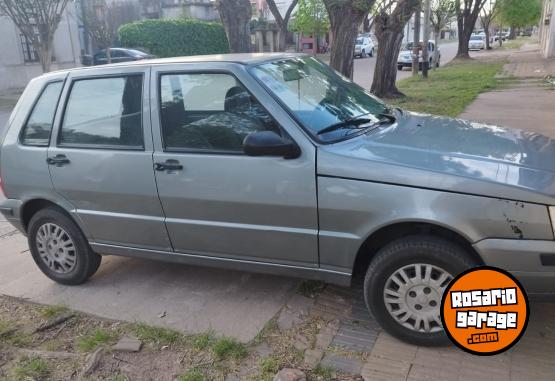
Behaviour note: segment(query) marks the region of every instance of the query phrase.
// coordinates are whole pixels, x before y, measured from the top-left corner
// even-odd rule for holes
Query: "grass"
[[[48,362],[45,360],[37,357],[33,358],[24,357],[20,361],[18,365],[13,369],[13,375],[16,380],[40,380],[47,379],[50,372]]]
[[[274,357],[268,357],[260,360],[261,380],[272,380],[274,375],[279,371],[280,367],[280,363],[278,359]]]
[[[203,371],[199,369],[193,369],[189,370],[183,375],[179,378],[179,381],[203,381],[205,380],[205,376]]]
[[[502,68],[505,62],[482,62],[474,60],[467,61],[457,61],[436,70],[430,71],[427,81],[419,77],[410,77],[397,82],[397,88],[407,96],[405,97],[388,101],[393,105],[413,111],[456,117],[481,93],[495,88],[499,82],[494,77]]]
[[[319,364],[317,367],[312,370],[312,375],[313,375],[319,379],[327,380],[331,380],[333,376],[333,369],[328,367],[323,367]]]
[[[40,313],[43,318],[50,319],[56,317],[57,317],[68,312],[69,312],[69,310],[66,306],[60,305],[53,305],[51,306],[47,306],[41,309]]]
[[[531,41],[531,37],[518,37],[514,40],[506,40],[508,41],[502,43],[501,49],[519,49],[527,42]]]
[[[205,332],[207,333],[203,333],[193,336],[192,339],[192,344],[195,349],[199,351],[201,351],[205,350],[211,346],[215,340],[213,332]]]
[[[157,344],[162,346],[174,344],[178,342],[183,339],[183,335],[179,332],[171,329],[159,327],[151,326],[143,324],[137,324],[132,329],[138,339],[149,342]]]
[[[90,334],[89,334],[78,339],[77,344],[79,349],[85,352],[91,351],[95,349],[100,345],[107,344],[114,342],[117,337],[117,335],[113,332],[106,331],[106,330],[97,329]]]
[[[297,288],[296,292],[301,295],[308,297],[313,298],[322,291],[325,287],[325,282],[312,280],[305,280],[300,283]]]
[[[218,340],[213,344],[212,349],[213,352],[219,360],[225,359],[230,357],[239,360],[247,356],[248,352],[246,346],[234,339],[225,337]]]

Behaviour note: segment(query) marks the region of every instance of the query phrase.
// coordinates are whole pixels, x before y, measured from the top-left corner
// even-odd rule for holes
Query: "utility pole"
[[[414,24],[413,43],[412,76],[418,76],[419,70],[419,58],[420,36],[420,25],[421,7],[420,4],[415,12],[414,17]]]
[[[431,4],[431,0],[425,0],[424,11],[423,39],[422,48],[422,70],[423,78],[428,78],[429,62],[428,46],[429,42],[430,30]],[[437,49],[437,47],[434,48]]]

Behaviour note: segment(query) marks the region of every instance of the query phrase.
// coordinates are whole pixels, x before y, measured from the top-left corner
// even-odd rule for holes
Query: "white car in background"
[[[485,37],[481,35],[472,35],[470,38],[468,46],[469,51],[470,50],[480,50],[485,49],[486,45],[485,41]]]
[[[369,36],[358,36],[355,45],[355,51],[354,56],[357,57],[364,58],[368,56],[373,57],[374,53],[374,44],[372,38]]]
[[[412,67],[413,42],[408,42],[399,53],[397,62],[398,70],[401,70],[405,67],[413,68]],[[432,39],[428,41],[428,46],[429,68],[438,67],[440,66],[441,53],[439,47],[436,49],[435,43]],[[423,68],[422,67],[422,53],[419,48],[419,69]]]

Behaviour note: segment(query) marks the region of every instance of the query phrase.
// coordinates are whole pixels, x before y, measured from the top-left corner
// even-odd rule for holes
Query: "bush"
[[[186,19],[176,20],[149,20],[139,21],[123,25],[119,28],[118,33],[123,47],[140,47],[159,57],[167,57],[210,54],[220,54],[229,52],[228,42],[223,26],[218,23]]]

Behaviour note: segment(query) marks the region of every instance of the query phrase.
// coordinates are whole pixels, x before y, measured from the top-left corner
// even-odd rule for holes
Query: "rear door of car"
[[[318,231],[315,166],[315,148],[290,118],[245,70],[242,65],[227,63],[199,63],[161,66],[154,66],[151,79],[153,92],[151,100],[155,154],[156,178],[160,196],[166,215],[167,228],[176,252],[215,258],[225,258],[310,267],[318,267],[317,235]],[[242,144],[244,135],[259,130],[270,130],[291,138],[299,144],[302,152],[300,157],[288,160],[281,157],[254,157],[243,155]]]
[[[48,159],[51,177],[55,191],[69,201],[97,245],[113,245],[163,250],[171,250],[164,222],[164,214],[158,197],[153,170],[152,158],[153,150],[150,121],[149,98],[149,84],[150,68],[146,66],[132,66],[107,69],[101,68],[73,71],[68,78],[56,118],[53,134],[48,152]]]

